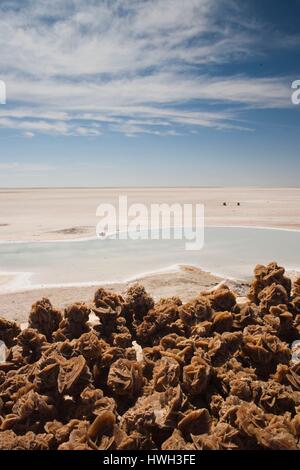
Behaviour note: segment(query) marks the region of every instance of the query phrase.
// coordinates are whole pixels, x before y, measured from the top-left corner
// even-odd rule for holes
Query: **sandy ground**
[[[0,189],[0,241],[43,240],[71,239],[76,238],[95,236],[96,225],[99,220],[96,216],[96,209],[100,203],[110,203],[117,204],[119,194],[128,195],[128,204],[135,203],[142,203],[148,206],[152,203],[202,203],[205,207],[205,225],[223,225],[260,226],[300,229],[300,188],[151,188],[77,189]],[[223,207],[223,201],[228,204]]]
[[[0,274],[0,293],[1,291],[1,287],[12,281],[14,277],[13,275]]]
[[[165,297],[177,295],[184,301],[188,301],[201,291],[211,289],[217,286],[222,280],[222,279],[193,267],[186,266],[181,268],[179,272],[161,273],[143,277],[138,280],[156,300]],[[47,288],[30,290],[14,293],[4,294],[0,296],[0,315],[20,322],[26,322],[32,304],[43,297],[49,298],[53,304],[58,307],[63,307],[76,301],[82,301],[90,303],[98,286],[91,286],[89,287]],[[227,281],[226,283],[235,290],[238,296],[243,296],[248,288],[246,283],[241,284],[237,282]],[[112,284],[103,287],[119,292],[124,292],[131,283],[126,283]]]

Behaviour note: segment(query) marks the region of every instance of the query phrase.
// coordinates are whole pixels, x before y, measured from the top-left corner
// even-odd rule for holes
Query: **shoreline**
[[[195,266],[187,265],[178,265],[176,270],[173,265],[173,270],[165,269],[152,273],[145,274],[138,277],[132,277],[126,281],[122,282],[100,283],[70,286],[51,287],[47,286],[30,289],[22,289],[18,291],[0,293],[1,305],[1,316],[7,319],[17,321],[21,323],[26,323],[29,315],[32,304],[44,297],[48,298],[55,307],[63,308],[79,300],[87,303],[91,303],[96,290],[101,287],[111,291],[124,292],[131,285],[137,282],[143,285],[156,301],[161,298],[172,297],[175,293],[182,301],[187,302],[197,295],[202,291],[207,291],[212,290],[223,284],[227,285],[234,291],[242,303],[247,294],[250,283],[250,279],[235,279],[217,275]],[[287,275],[293,280],[299,273],[292,271],[287,271]]]
[[[175,292],[184,301],[188,301],[204,290],[213,289],[225,280],[201,269],[186,265],[182,265],[178,271],[166,271],[150,274],[124,282],[116,282],[108,284],[98,283],[94,285],[75,287],[55,287],[57,288],[46,287],[29,290],[23,290],[16,292],[1,293],[1,316],[10,319],[21,322],[26,322],[31,308],[32,304],[43,297],[47,297],[57,307],[62,308],[79,300],[87,303],[91,303],[95,292],[97,288],[102,287],[113,291],[124,292],[128,286],[136,282],[141,283],[152,296],[157,300],[163,297],[173,297]],[[248,284],[229,281],[230,285],[235,287],[238,291],[242,289],[239,293],[243,295],[243,288],[240,286],[245,286]]]
[[[149,209],[152,204],[190,204],[194,205],[200,203],[205,206],[205,225],[213,227],[240,227],[267,228],[287,230],[300,230],[300,188],[268,187],[201,187],[157,188],[152,187],[129,188],[72,188],[14,189],[0,188],[0,242],[9,243],[51,241],[79,241],[96,238],[96,226],[99,219],[96,214],[97,207],[102,203],[108,203],[117,206],[120,196],[125,194],[128,198],[128,204],[142,203]]]
[[[180,271],[181,267],[186,266],[181,264],[174,264],[174,265],[159,269],[151,271],[139,273],[129,277],[130,278],[123,279],[96,281],[97,280],[92,281],[68,283],[64,283],[38,284],[33,284],[29,286],[21,286],[17,288],[1,290],[0,287],[0,296],[2,295],[23,292],[27,292],[36,290],[47,289],[73,288],[80,287],[92,287],[105,285],[106,286],[117,284],[129,283],[134,282],[138,282],[141,278],[158,275],[162,273],[171,273]],[[24,274],[24,278],[28,278],[34,273],[28,272],[22,273],[16,273],[16,275],[20,275]],[[0,280],[2,275],[7,275],[7,272],[3,273],[0,270]],[[200,269],[198,267],[190,265],[191,268]]]
[[[187,265],[182,263],[178,263],[164,268],[139,273],[124,279],[107,280],[97,281],[96,280],[83,282],[41,284],[21,285],[17,287],[1,289],[0,286],[0,297],[3,295],[24,292],[38,291],[44,289],[63,289],[88,288],[106,286],[112,286],[116,284],[125,284],[137,282],[140,282],[140,280],[151,276],[155,277],[161,274],[169,274],[178,273],[185,269],[197,270],[217,278],[230,281],[236,283],[248,282],[248,277],[243,278],[239,278],[217,272],[192,264]],[[18,275],[23,276],[27,281],[32,273],[26,272],[22,273],[15,273]],[[2,275],[3,274],[9,274],[0,272],[0,280]],[[13,279],[12,284],[16,281]],[[249,274],[249,279],[252,277]],[[293,272],[299,270],[295,269]]]
[[[30,271],[0,271],[0,296],[6,294],[45,289],[76,288],[89,287],[107,285],[113,285],[117,283],[126,283],[135,281],[147,276],[180,271],[181,267],[187,265],[187,263],[180,262],[157,269],[155,268],[149,271],[137,272],[129,277],[109,279],[73,282],[47,283],[32,283],[31,280],[35,273]],[[205,264],[198,265],[189,262],[188,265],[192,268],[199,269],[219,278],[225,278],[233,282],[246,281],[251,277],[251,271],[248,275],[242,276],[235,276],[230,273],[229,270],[222,273],[211,269]],[[226,229],[236,228],[244,230],[267,230],[297,233],[300,233],[300,230],[257,226],[235,226],[229,225],[219,226],[221,225],[214,226],[212,225],[207,228]],[[29,243],[40,244],[49,243],[53,244],[82,242],[94,240],[98,240],[98,237],[92,239],[90,238],[54,240],[49,241],[43,240],[31,242],[19,241],[8,242],[8,244],[25,244]],[[295,272],[300,273],[300,266],[291,266],[286,269],[291,272]],[[116,232],[106,236],[106,238],[116,234]],[[0,240],[0,246],[6,243]],[[173,229],[175,226],[167,227]]]
[[[100,239],[97,235],[95,236],[73,238],[49,239],[42,239],[38,240],[34,239],[22,240],[0,240],[0,245],[7,244],[29,244],[64,243],[77,243],[89,241],[95,241]],[[226,228],[248,229],[261,230],[268,230],[289,232],[300,233],[300,229],[293,228],[277,227],[268,226],[252,225],[220,225],[208,224],[203,228]],[[120,232],[115,232],[107,234],[105,238],[107,238],[117,234],[118,233],[124,233],[125,231]],[[168,228],[171,229],[176,228],[173,226],[168,227],[164,227],[164,229]],[[151,228],[150,230],[159,230],[161,228],[157,227],[158,228]],[[142,230],[148,230],[150,229],[145,228]]]

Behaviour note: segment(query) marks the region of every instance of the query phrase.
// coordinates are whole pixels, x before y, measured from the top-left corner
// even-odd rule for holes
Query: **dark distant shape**
[[[237,206],[240,206],[240,202],[237,202]]]
[[[88,232],[90,228],[91,227],[83,226],[79,226],[77,227],[73,227],[62,229],[56,230],[48,233],[56,233],[58,234],[69,235],[84,234]]]
[[[223,206],[227,206],[227,203],[225,202],[223,202]]]

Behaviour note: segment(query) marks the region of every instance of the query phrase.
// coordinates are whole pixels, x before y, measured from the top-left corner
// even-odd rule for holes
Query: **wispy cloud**
[[[7,162],[7,164],[5,161],[4,163],[0,163],[0,171],[3,170],[7,170],[16,169],[18,166],[18,164],[16,163]]]
[[[23,173],[26,172],[35,173],[39,173],[53,171],[57,170],[57,166],[50,165],[44,164],[28,164],[24,163],[24,164],[16,162],[2,162],[4,163],[0,163],[0,173],[3,172],[7,173],[7,172],[11,171]]]
[[[200,127],[213,127],[219,129],[246,129],[235,107],[278,108],[290,106],[288,81],[278,78],[255,78],[244,75],[223,75],[216,71],[216,65],[243,60],[251,54],[252,46],[259,44],[260,26],[254,22],[245,22],[234,1],[227,0],[113,0],[100,2],[95,0],[52,1],[40,0],[13,1],[0,3],[0,60],[1,78],[7,82],[8,106],[0,108],[0,128],[17,129],[27,137],[32,137],[37,133],[86,136],[95,137],[108,130],[133,135],[144,133],[167,135],[192,131]],[[223,21],[224,7],[232,9],[231,21]],[[290,47],[294,47],[293,38],[290,38]]]

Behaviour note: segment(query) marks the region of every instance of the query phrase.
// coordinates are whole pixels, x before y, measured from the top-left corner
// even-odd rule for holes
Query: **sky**
[[[195,0],[2,0],[0,4],[0,80],[6,83],[6,104],[0,104],[0,187],[83,186],[299,186],[300,163],[299,146],[300,105],[292,104],[292,82],[300,79],[300,0]]]

